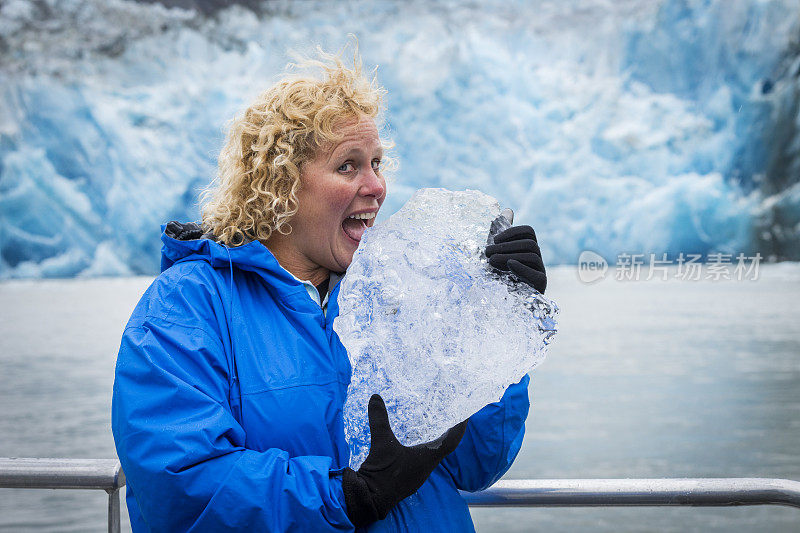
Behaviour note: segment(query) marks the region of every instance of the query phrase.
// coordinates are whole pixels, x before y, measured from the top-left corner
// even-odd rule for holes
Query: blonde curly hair
[[[203,229],[225,245],[235,246],[254,239],[265,243],[275,230],[285,235],[291,232],[290,219],[298,210],[297,193],[300,188],[300,171],[303,163],[312,160],[317,149],[341,139],[333,130],[342,123],[365,116],[376,119],[383,113],[382,100],[386,90],[378,85],[374,70],[369,80],[362,72],[362,64],[356,43],[354,47],[352,69],[346,66],[339,55],[328,54],[318,48],[319,60],[304,59],[300,64],[288,64],[289,69],[296,67],[317,69],[322,76],[300,76],[287,73],[231,123],[225,144],[219,156],[219,175],[201,195]],[[394,162],[385,155],[381,167],[394,166]]]

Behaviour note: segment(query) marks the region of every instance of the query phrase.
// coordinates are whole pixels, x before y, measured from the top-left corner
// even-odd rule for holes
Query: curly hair
[[[298,211],[297,193],[300,187],[300,172],[302,164],[313,159],[316,149],[340,139],[334,131],[341,123],[365,116],[375,119],[383,112],[382,101],[385,89],[378,85],[374,70],[370,80],[362,72],[362,65],[356,42],[354,49],[352,69],[346,66],[339,56],[326,53],[318,47],[319,60],[304,59],[299,65],[289,63],[288,67],[317,68],[321,76],[301,76],[284,73],[279,81],[255,100],[243,113],[231,122],[225,144],[219,156],[219,175],[201,194],[203,229],[225,245],[235,246],[251,240],[267,241],[275,230],[285,235],[291,232],[290,218]],[[389,157],[381,164],[393,163]]]

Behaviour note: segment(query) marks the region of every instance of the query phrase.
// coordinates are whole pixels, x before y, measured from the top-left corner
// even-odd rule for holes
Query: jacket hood
[[[302,288],[302,284],[280,265],[272,253],[260,241],[251,241],[239,246],[231,247],[215,241],[211,234],[204,234],[200,225],[194,222],[186,223],[172,221],[162,227],[161,271],[164,271],[176,263],[188,261],[204,261],[216,268],[235,268],[256,273],[267,280],[271,285],[284,288],[297,287]]]

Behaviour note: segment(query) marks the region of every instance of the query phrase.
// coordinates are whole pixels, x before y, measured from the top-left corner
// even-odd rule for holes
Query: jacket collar
[[[210,234],[203,234],[201,227],[195,223],[184,224],[174,221],[162,226],[161,272],[176,263],[195,260],[205,261],[215,268],[232,268],[252,272],[263,278],[268,284],[284,296],[307,291],[302,283],[280,265],[271,251],[258,241],[251,241],[241,245],[230,247],[214,240]],[[329,290],[332,293],[342,276],[332,274]]]

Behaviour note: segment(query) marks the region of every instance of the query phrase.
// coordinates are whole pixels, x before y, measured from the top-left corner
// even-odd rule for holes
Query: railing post
[[[108,490],[108,533],[121,533],[120,516],[120,489]]]
[[[117,462],[114,472],[114,483],[112,488],[105,490],[108,494],[108,533],[121,533],[120,516],[120,490],[126,483],[125,475],[120,464]]]

